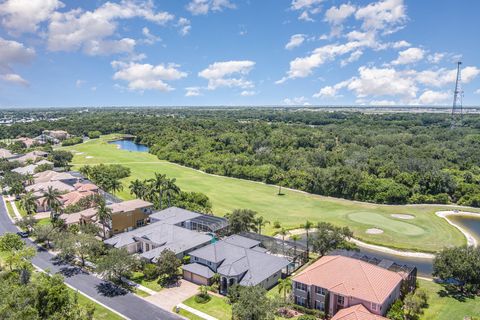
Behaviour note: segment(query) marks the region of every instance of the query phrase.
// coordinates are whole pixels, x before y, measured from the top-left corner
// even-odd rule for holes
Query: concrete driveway
[[[169,288],[165,288],[160,291],[154,295],[145,298],[145,299],[159,307],[168,310],[172,310],[175,306],[199,292],[199,286],[195,284],[188,281],[181,279],[177,285]]]

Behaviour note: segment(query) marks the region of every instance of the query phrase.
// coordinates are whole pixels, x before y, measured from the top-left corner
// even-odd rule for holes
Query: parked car
[[[29,234],[29,232],[24,231],[20,231],[16,233],[18,235],[22,238],[28,238]]]

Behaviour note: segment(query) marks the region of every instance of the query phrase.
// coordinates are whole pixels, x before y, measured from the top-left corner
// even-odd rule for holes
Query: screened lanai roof
[[[190,223],[195,223],[199,225],[207,226],[213,232],[226,228],[228,225],[228,221],[226,218],[202,214],[202,215],[195,217],[190,220]]]

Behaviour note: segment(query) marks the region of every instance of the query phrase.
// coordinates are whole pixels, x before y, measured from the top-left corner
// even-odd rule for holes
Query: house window
[[[326,290],[324,288],[320,287],[316,287],[316,294],[323,296],[327,295],[326,294]]]
[[[144,226],[144,221],[142,218],[141,220],[137,220],[136,223],[136,227],[139,227]]]
[[[146,250],[145,248],[145,251],[149,251],[150,250],[150,246],[147,242],[145,245]]]
[[[302,291],[307,291],[307,286],[304,284],[299,282],[295,282],[295,288]]]
[[[306,306],[306,299],[304,297],[296,296],[295,297],[295,303],[298,305],[302,306]]]
[[[338,296],[337,298],[337,302],[338,304],[343,306],[344,304],[344,297],[342,296]]]
[[[324,302],[316,300],[315,301],[315,309],[317,309],[323,311],[324,311],[325,307],[325,306]]]
[[[377,304],[373,303],[371,305],[371,309],[374,311],[378,310],[377,309]]]

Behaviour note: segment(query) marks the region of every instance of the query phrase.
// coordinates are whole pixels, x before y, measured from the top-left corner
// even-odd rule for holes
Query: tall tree
[[[257,231],[257,227],[255,217],[258,212],[248,209],[235,209],[230,213],[228,213],[224,216],[228,219],[229,223],[230,232],[235,234],[236,233],[252,231],[255,232]]]
[[[236,302],[232,306],[232,315],[234,320],[275,320],[275,305],[266,295],[266,290],[259,286],[249,286],[240,288]]]
[[[57,189],[55,189],[51,186],[49,186],[47,190],[43,195],[44,199],[43,198],[42,206],[46,207],[50,209],[50,220],[54,225],[58,218],[59,209],[60,210],[62,206],[61,195],[60,191]]]
[[[21,197],[20,203],[20,207],[29,215],[35,213],[36,207],[36,197],[35,197],[33,192],[31,191],[29,191]]]
[[[106,200],[102,198],[96,205],[97,218],[101,225],[102,225],[103,235],[103,239],[106,239],[106,228],[111,225],[110,224],[112,219],[112,209],[107,206],[105,201]]]
[[[180,194],[180,189],[176,184],[176,178],[170,179],[167,178],[164,185],[164,191],[167,196],[168,202],[168,207],[171,207],[171,198],[176,195]]]
[[[294,234],[290,236],[290,240],[294,242],[294,255],[296,258],[297,248],[297,240],[298,242],[301,238],[300,235]]]
[[[162,276],[162,281],[164,285],[168,285],[173,283],[177,281],[179,276],[178,270],[182,264],[181,260],[177,258],[174,252],[168,249],[163,251],[158,259],[157,263],[159,272]]]
[[[289,235],[288,234],[288,230],[286,230],[286,229],[282,227],[280,231],[279,230],[279,235],[283,236],[282,237],[282,247],[283,253],[285,256],[285,236]]]
[[[139,199],[145,199],[147,189],[145,183],[139,180],[140,179],[136,179],[132,181],[131,182],[129,186],[130,193]]]
[[[121,181],[117,179],[111,179],[110,182],[110,190],[115,194],[119,191],[123,190],[123,185]]]
[[[317,232],[315,237],[313,241],[313,247],[315,252],[322,256],[323,256],[332,250],[339,249],[352,249],[352,245],[348,241],[349,238],[353,237],[353,232],[347,227],[338,227],[326,222],[320,222],[317,226]]]
[[[258,216],[255,220],[255,222],[257,226],[258,233],[261,234],[262,232],[262,228],[268,224],[270,224],[270,221],[266,220],[265,220],[263,216]]]
[[[102,257],[96,266],[96,271],[101,274],[107,279],[114,282],[120,282],[122,277],[128,277],[138,264],[138,262],[135,257],[131,255],[124,249],[117,249],[115,248],[108,251],[106,255]]]
[[[291,292],[292,288],[292,282],[290,278],[286,278],[284,279],[279,279],[278,282],[278,290],[281,295],[283,291],[284,304],[285,303],[287,302],[287,295]]]
[[[152,197],[155,193],[158,197],[158,205],[159,209],[163,209],[163,195],[165,187],[166,181],[166,175],[158,173],[155,173],[154,178],[148,180],[150,185],[150,192],[152,195]]]
[[[309,233],[313,226],[313,223],[311,221],[307,220],[301,227],[305,230],[306,234],[306,243],[307,257],[309,253],[310,236]]]

